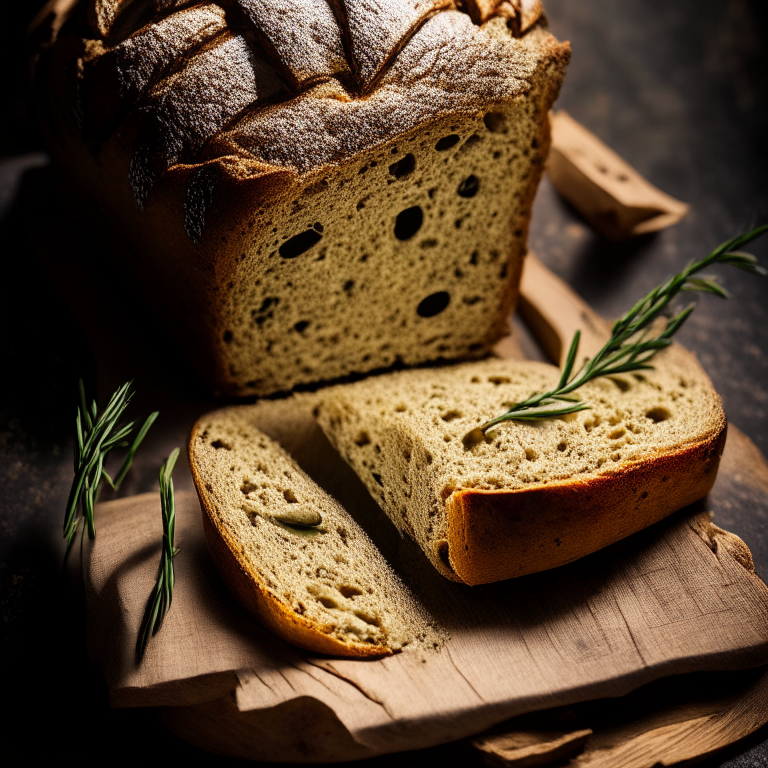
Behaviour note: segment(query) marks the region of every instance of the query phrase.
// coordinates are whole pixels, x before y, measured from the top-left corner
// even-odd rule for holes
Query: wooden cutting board
[[[181,736],[206,749],[253,759],[293,761],[335,761],[433,745],[466,737],[519,714],[625,693],[661,676],[700,670],[738,670],[768,663],[768,588],[750,571],[748,554],[738,540],[711,527],[706,512],[726,500],[768,508],[768,470],[750,442],[732,430],[717,486],[708,500],[610,548],[561,569],[501,584],[472,588],[447,582],[435,573],[412,543],[399,537],[346,465],[338,459],[310,416],[308,395],[264,402],[252,408],[255,420],[295,455],[303,467],[347,506],[451,636],[443,652],[423,658],[408,653],[372,662],[318,658],[297,650],[263,632],[228,598],[211,566],[201,535],[200,512],[183,465],[176,469],[179,503],[177,585],[172,609],[140,668],[132,660],[136,633],[157,570],[160,536],[159,503],[154,493],[105,503],[98,510],[96,546],[85,548],[84,572],[89,604],[88,630],[90,654],[103,671],[115,706],[158,706],[161,719]],[[147,410],[162,401],[162,416],[139,455],[127,490],[148,488],[164,455],[184,441],[196,416],[216,405],[197,395],[182,378],[183,365],[151,341],[155,329],[147,322],[142,335],[134,303],[124,304],[99,290],[99,274],[42,245],[49,270],[78,312],[91,341],[104,390],[138,373]],[[595,344],[603,324],[571,293],[531,259],[523,282],[524,310],[545,349],[556,357],[575,327],[593,328]],[[522,347],[510,338],[498,347],[502,356],[518,356]],[[78,302],[78,290],[92,299]],[[65,228],[51,228],[60,239]]]
[[[375,661],[325,658],[297,650],[262,631],[229,599],[213,571],[202,534],[201,513],[195,495],[179,493],[177,582],[172,610],[141,665],[134,663],[134,647],[146,600],[155,579],[161,533],[158,500],[154,493],[103,504],[97,515],[98,539],[86,553],[84,574],[88,598],[89,648],[103,669],[115,706],[165,706],[160,718],[179,735],[205,749],[251,759],[301,761],[347,760],[438,744],[475,734],[515,715],[606,696],[619,696],[664,675],[705,670],[738,670],[768,662],[768,588],[752,573],[749,552],[738,539],[716,528],[701,504],[568,567],[480,588],[450,583],[437,574],[412,542],[402,538],[380,512],[352,472],[334,452],[311,416],[312,394],[244,406],[256,425],[282,443],[308,472],[349,509],[450,637],[443,651],[427,654],[406,653]],[[525,309],[538,329],[545,323],[551,338],[565,338],[573,321],[588,327],[584,349],[599,341],[601,323],[568,292],[557,296],[552,276],[532,259],[524,285]],[[556,318],[547,320],[552,306],[559,308]]]

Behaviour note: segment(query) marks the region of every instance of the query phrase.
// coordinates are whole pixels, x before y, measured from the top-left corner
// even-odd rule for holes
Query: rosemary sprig
[[[728,240],[703,259],[690,264],[681,272],[668,279],[635,304],[626,314],[614,323],[610,339],[592,359],[586,360],[574,375],[573,371],[579,347],[580,333],[575,332],[557,387],[549,392],[533,394],[527,399],[514,405],[505,413],[488,421],[479,428],[483,434],[497,424],[507,420],[530,421],[561,416],[588,409],[589,405],[571,394],[589,381],[598,377],[651,369],[649,362],[659,351],[671,345],[673,337],[694,310],[695,305],[691,305],[668,320],[663,333],[649,338],[650,327],[661,315],[678,293],[685,291],[704,292],[727,298],[728,294],[714,278],[694,275],[716,264],[728,264],[757,275],[767,275],[766,269],[758,265],[755,257],[738,250],[768,231],[768,224]],[[470,437],[476,429],[464,439],[470,446],[475,442]]]
[[[173,560],[179,550],[174,547],[175,525],[175,499],[172,475],[180,450],[176,448],[162,465],[159,474],[161,507],[163,530],[161,557],[157,580],[149,599],[137,640],[136,651],[136,658],[139,663],[144,655],[148,642],[160,629],[166,614],[170,607],[175,582]]]
[[[89,537],[95,539],[93,511],[99,496],[101,481],[105,480],[113,489],[117,490],[131,466],[135,453],[159,413],[155,412],[148,417],[133,441],[114,479],[106,472],[104,466],[107,455],[113,448],[129,446],[128,440],[134,425],[133,421],[123,426],[118,423],[133,395],[132,382],[125,383],[112,395],[104,412],[99,415],[95,399],[88,408],[82,379],[79,383],[80,402],[76,420],[77,443],[74,460],[75,475],[68,499],[63,529],[67,544],[67,554],[70,549],[80,521],[78,510],[85,519]]]

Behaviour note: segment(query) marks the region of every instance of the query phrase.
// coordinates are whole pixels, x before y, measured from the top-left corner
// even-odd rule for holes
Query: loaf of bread
[[[220,410],[204,417],[194,426],[189,443],[190,465],[204,512],[204,529],[210,550],[226,584],[243,605],[265,625],[289,642],[314,652],[346,656],[385,656],[409,646],[427,649],[440,644],[440,635],[427,614],[349,513],[310,479],[279,445],[253,426],[250,409],[243,407]]]
[[[548,113],[561,84],[570,49],[547,33],[539,2],[530,0],[224,0],[216,3],[167,0],[55,0],[51,39],[38,58],[35,79],[44,133],[57,165],[99,206],[111,228],[106,249],[144,292],[206,381],[220,394],[263,394],[400,364],[484,355],[505,330],[505,322],[515,302],[533,198],[549,145]]]
[[[478,442],[464,439],[473,430],[535,392],[550,391],[560,378],[557,368],[542,363],[492,359],[448,367],[399,372],[321,390],[316,411],[320,425],[397,527],[416,541],[443,576],[473,585],[506,579],[556,567],[589,554],[647,526],[706,495],[714,483],[726,436],[726,420],[719,397],[693,355],[675,346],[655,357],[653,371],[593,380],[576,392],[592,408],[557,419],[501,423]]]

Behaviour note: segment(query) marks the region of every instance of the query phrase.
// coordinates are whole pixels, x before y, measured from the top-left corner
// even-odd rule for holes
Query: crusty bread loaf
[[[483,355],[504,332],[505,320],[515,303],[532,202],[549,144],[548,112],[559,90],[570,49],[546,32],[539,3],[530,0],[453,2],[446,0],[223,0],[219,3],[160,0],[80,0],[36,69],[43,127],[54,159],[96,201],[117,232],[104,250],[112,253],[124,239],[131,255],[120,259],[186,350],[202,377],[223,394],[263,394],[402,363]]]
[[[575,393],[593,408],[561,418],[530,423],[506,422],[488,432],[484,441],[463,440],[468,433],[536,391],[552,390],[560,375],[555,367],[541,363],[492,359],[448,367],[394,373],[320,391],[317,417],[328,437],[354,469],[395,525],[415,539],[442,575],[471,584],[486,583],[540,571],[575,560],[647,526],[706,495],[712,487],[725,440],[726,421],[719,397],[693,355],[676,347],[657,355],[654,371],[593,380]]]
[[[267,626],[289,642],[315,652],[347,656],[388,655],[409,646],[427,648],[439,643],[439,633],[432,627],[428,615],[395,574],[366,534],[340,505],[311,480],[278,444],[252,426],[249,408],[231,408],[209,414],[198,421],[191,434],[189,446],[190,465],[203,509],[204,528],[211,552],[225,582],[243,605]]]

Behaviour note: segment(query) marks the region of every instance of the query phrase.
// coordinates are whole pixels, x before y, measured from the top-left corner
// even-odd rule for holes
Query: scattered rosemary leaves
[[[175,499],[172,475],[180,450],[176,448],[162,465],[159,475],[161,508],[163,531],[161,557],[157,581],[151,593],[137,640],[136,651],[136,658],[139,663],[144,655],[148,642],[160,629],[165,616],[170,607],[175,582],[173,560],[179,550],[174,547],[175,523]]]
[[[651,369],[649,362],[658,352],[672,344],[672,338],[694,310],[694,304],[667,320],[666,328],[659,335],[649,337],[650,328],[665,310],[678,293],[691,291],[711,293],[726,299],[728,295],[714,277],[693,276],[715,264],[728,264],[757,275],[767,275],[768,271],[758,265],[755,257],[738,250],[768,231],[768,224],[728,240],[703,259],[692,263],[685,269],[664,282],[639,301],[622,317],[614,323],[610,339],[594,357],[585,361],[574,375],[573,371],[580,340],[579,330],[575,333],[557,387],[549,392],[532,394],[529,398],[512,406],[507,412],[490,420],[464,437],[465,446],[470,447],[489,429],[505,420],[530,421],[561,416],[588,409],[589,405],[570,394],[591,380],[600,377]]]
[[[112,395],[104,412],[100,416],[94,400],[88,408],[82,379],[79,383],[80,403],[76,420],[77,443],[74,464],[75,475],[68,499],[63,530],[69,552],[82,515],[91,539],[95,538],[93,511],[98,498],[102,479],[106,480],[113,489],[117,490],[131,466],[135,453],[159,413],[153,412],[146,420],[134,439],[114,479],[109,476],[104,467],[107,455],[113,448],[129,446],[128,440],[134,427],[133,421],[123,426],[118,424],[133,395],[132,382],[125,383]]]

